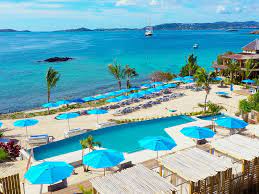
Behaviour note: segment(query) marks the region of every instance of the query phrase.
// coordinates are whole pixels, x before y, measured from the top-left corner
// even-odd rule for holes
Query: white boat
[[[196,49],[200,46],[196,43],[196,44],[193,45],[193,48]]]
[[[152,26],[148,26],[147,28],[146,26],[145,35],[146,36],[152,36],[153,34],[153,27]]]

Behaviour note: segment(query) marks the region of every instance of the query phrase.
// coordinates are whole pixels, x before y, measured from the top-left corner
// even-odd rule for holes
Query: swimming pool
[[[170,127],[183,124],[194,121],[191,117],[180,115],[182,116],[176,116],[145,121],[131,123],[104,128],[98,130],[92,131],[76,136],[58,141],[38,147],[34,148],[34,160],[41,160],[52,157],[64,154],[75,151],[81,150],[81,146],[79,141],[91,135],[94,137],[95,141],[100,141],[103,147],[108,148],[120,151],[130,153],[138,151],[143,149],[137,144],[139,140],[147,136],[164,136],[169,137],[163,129]]]
[[[217,114],[213,116],[213,115],[200,116],[197,118],[204,120],[209,120],[223,118],[230,117],[230,116],[220,113],[221,114]]]

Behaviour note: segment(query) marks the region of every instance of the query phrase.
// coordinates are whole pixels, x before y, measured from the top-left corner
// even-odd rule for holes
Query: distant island
[[[73,29],[59,30],[53,32],[79,32],[92,31],[91,29],[86,28],[82,27],[82,28]]]
[[[28,30],[24,30],[20,31],[12,29],[0,29],[0,32],[31,32]]]
[[[153,27],[154,30],[225,30],[230,31],[234,29],[235,29],[235,31],[239,29],[259,29],[259,22],[254,21],[238,22],[229,22],[221,21],[223,22],[205,23],[169,23],[165,24],[155,25]],[[55,32],[77,32],[98,31],[121,31],[138,30],[142,30],[146,28],[105,28],[91,29],[83,27],[80,28],[70,29],[52,31]],[[0,32],[31,32],[27,30],[23,31],[19,31],[11,29],[0,29]]]

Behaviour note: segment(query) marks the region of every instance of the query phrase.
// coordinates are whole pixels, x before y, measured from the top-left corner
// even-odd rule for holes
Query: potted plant
[[[245,99],[241,100],[240,99],[239,105],[239,109],[241,113],[242,117],[243,120],[247,122],[248,120],[248,113],[251,112],[251,106],[249,102]]]

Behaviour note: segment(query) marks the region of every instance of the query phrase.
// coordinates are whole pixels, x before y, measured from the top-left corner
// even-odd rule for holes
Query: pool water
[[[220,113],[221,114],[211,115],[204,116],[200,116],[197,118],[204,120],[210,120],[215,119],[216,120],[220,118],[223,118],[230,117],[230,116]]]
[[[119,125],[111,127],[103,128],[98,130],[92,131],[76,136],[58,141],[49,144],[34,148],[34,160],[41,160],[52,157],[64,154],[75,151],[81,150],[81,146],[79,141],[91,135],[94,137],[95,141],[100,141],[103,147],[116,150],[118,151],[130,153],[142,150],[138,143],[139,140],[147,136],[162,136],[169,137],[164,130],[166,128],[183,124],[194,121],[195,120],[191,118],[186,116],[180,115],[182,116],[176,116],[165,118],[151,120]]]

